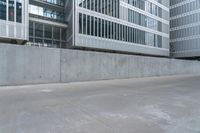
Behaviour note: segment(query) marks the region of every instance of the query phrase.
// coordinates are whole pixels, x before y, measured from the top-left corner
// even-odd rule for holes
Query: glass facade
[[[27,41],[28,39],[28,1],[26,0],[0,0],[0,38],[2,38],[3,42],[5,42],[21,44]]]
[[[42,0],[42,1],[53,4],[61,6],[64,6],[65,0]]]
[[[100,13],[115,17],[119,17],[119,0],[78,0],[79,4],[78,2],[79,7],[86,8],[86,9],[94,11]]]
[[[169,2],[170,4],[169,0],[154,0],[161,4],[167,7],[169,7]]]
[[[37,21],[30,21],[29,24],[29,42],[28,44],[36,46],[50,47],[57,48],[64,48],[66,47],[66,43],[67,23],[65,17],[64,8],[65,0],[41,0],[40,3],[35,4],[31,4],[29,5],[29,9],[30,17],[34,19],[37,19]],[[49,4],[53,4],[51,5],[49,7]],[[46,6],[43,4],[46,3]]]
[[[0,0],[0,19],[2,20],[6,20],[6,13],[7,15],[6,9],[7,5],[6,4],[6,0]]]
[[[128,42],[135,43],[139,44],[152,46],[157,47],[162,47],[162,40],[165,40],[165,38],[162,39],[162,36],[147,32],[131,27],[126,25],[120,24],[110,21],[106,20],[96,17],[79,13],[79,33],[82,34],[93,36],[110,39]]]
[[[22,0],[0,0],[0,19],[3,20],[7,20],[7,5],[8,7],[8,20],[11,21],[15,22],[22,23]],[[8,1],[8,6],[7,4]],[[16,10],[16,14],[15,12]],[[15,19],[16,17],[16,21]]]
[[[16,21],[20,23],[22,22],[22,0],[16,0]]]
[[[64,16],[64,12],[60,12],[52,10],[53,9],[49,9],[42,7],[41,7],[34,5],[29,5],[30,10],[30,14],[31,14],[44,17],[51,19],[53,19],[55,21],[59,21],[63,22],[65,21]]]
[[[29,41],[32,42],[32,45],[48,47],[61,48],[65,47],[66,41],[66,29],[64,28],[54,26],[46,24],[30,21],[29,24]]]
[[[15,18],[14,14],[15,16],[15,9],[14,11],[15,5],[14,4],[14,0],[9,0],[9,21],[14,21],[14,16]]]
[[[169,14],[168,11],[162,9],[162,8],[155,4],[149,1],[145,0],[122,0],[125,2],[135,7],[145,11],[152,14],[165,19],[169,19],[168,14]],[[162,3],[161,1],[160,3]]]
[[[188,1],[186,0],[171,0],[170,2],[170,6],[171,6],[181,3]]]
[[[181,4],[181,5],[171,9],[170,12],[170,17],[176,16],[189,12],[194,11],[199,9],[200,5],[200,1],[198,0],[193,0],[193,1],[185,3],[186,4]],[[177,4],[179,3],[181,2],[177,2]],[[172,6],[174,5],[172,4],[171,4]],[[176,1],[178,0],[173,0]]]
[[[162,23],[162,22],[150,17],[148,17],[148,16],[137,12],[130,9],[128,9],[128,19],[124,19],[127,20],[132,23],[139,25],[155,30],[169,34],[169,25],[165,23]]]
[[[145,48],[154,48],[169,49],[169,0],[158,0],[154,1],[142,0],[85,0],[79,0],[76,4],[78,22],[76,26],[78,30],[76,36],[77,40],[79,40],[75,43],[88,46],[90,41],[91,42],[90,46],[95,47],[95,40],[99,47],[103,46],[106,48],[105,44],[107,45],[106,41],[112,40],[116,42],[116,46],[112,46],[114,50],[118,43],[125,44],[121,48],[122,50],[126,48],[125,42],[127,42],[127,45],[148,46]],[[99,41],[102,37],[105,40]]]
[[[200,1],[198,0],[187,1],[185,0],[171,0],[170,7],[171,5],[170,15],[171,19],[170,24],[170,36],[171,42],[170,40],[171,51],[174,57],[183,57],[200,56],[200,54],[199,55],[197,53],[199,52],[200,53],[200,43],[199,45],[200,35],[200,24],[199,26],[200,19],[200,15],[199,11],[200,7]]]
[[[169,0],[76,0],[72,1],[60,0],[30,0],[27,8],[29,11],[29,20],[25,20],[23,16],[24,10],[23,6],[24,0],[0,0],[0,19],[18,23],[23,23],[23,20],[29,23],[29,44],[31,43],[34,45],[51,47],[62,48],[67,45],[74,47],[83,47],[87,48],[89,44],[94,48],[100,48],[107,49],[107,45],[110,50],[125,50],[129,52],[133,52],[148,54],[162,54],[163,50],[166,57],[169,47]],[[132,50],[128,51],[130,46]]]

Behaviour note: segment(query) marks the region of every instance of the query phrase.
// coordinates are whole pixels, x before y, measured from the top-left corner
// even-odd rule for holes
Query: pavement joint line
[[[163,79],[170,78],[170,79],[173,78],[188,78],[196,76],[200,76],[200,74],[182,74],[180,75],[168,75],[160,76],[144,77],[128,78],[119,79],[103,80],[88,81],[76,82],[60,83],[54,83],[38,84],[29,84],[25,85],[5,86],[1,86],[0,84],[0,91],[3,90],[9,90],[22,89],[26,88],[27,89],[29,88],[30,89],[34,87],[45,87],[49,85],[53,86],[57,86],[57,85],[61,86],[70,85],[77,85],[81,84],[83,85],[85,84],[100,83],[104,82],[109,83],[109,81],[118,81],[135,80],[141,81],[144,80],[155,80],[159,78]]]

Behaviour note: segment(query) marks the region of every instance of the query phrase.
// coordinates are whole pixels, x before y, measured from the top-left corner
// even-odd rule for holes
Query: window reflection
[[[16,21],[21,23],[22,21],[22,1],[21,0],[17,0],[16,3],[16,18],[17,20]]]
[[[5,20],[6,20],[6,0],[0,0],[0,19]]]
[[[42,0],[42,1],[54,4],[62,6],[64,6],[64,1],[66,0]]]
[[[110,39],[123,41],[133,43],[144,45],[148,45],[150,46],[162,48],[164,42],[161,40],[166,40],[166,38],[159,35],[148,32],[142,31],[142,30],[131,27],[106,20],[99,18],[80,13],[79,16],[79,33],[85,35],[89,35],[104,38]]]
[[[119,15],[119,0],[102,0],[104,1],[100,0],[79,0],[78,2],[79,6],[84,8],[98,12],[104,14],[115,17],[117,17],[118,19]]]
[[[30,21],[29,24],[29,41],[32,42],[31,45],[41,46],[48,47],[56,47],[54,48],[66,47],[63,45],[66,45],[66,34],[67,30],[64,28],[54,26],[46,24],[35,22]]]
[[[9,21],[14,21],[14,13],[15,15],[14,10],[15,5],[14,4],[14,0],[9,0]]]
[[[42,8],[44,7],[40,7],[33,5],[28,6],[30,7],[30,13],[32,14],[41,16],[57,20],[58,21],[63,21],[64,23],[64,13],[59,12],[48,9]]]

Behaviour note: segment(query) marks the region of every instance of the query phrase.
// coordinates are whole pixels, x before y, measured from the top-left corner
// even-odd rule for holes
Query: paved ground
[[[64,84],[39,85],[31,86],[5,87],[0,87],[0,133],[200,133],[200,76],[193,76],[188,76],[159,77],[155,78],[134,79],[106,81]]]

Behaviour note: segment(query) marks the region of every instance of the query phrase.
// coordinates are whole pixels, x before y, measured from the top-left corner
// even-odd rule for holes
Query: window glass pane
[[[83,14],[79,13],[79,33],[82,33],[82,15]]]
[[[33,38],[30,37],[29,40],[31,42],[33,42]]]
[[[14,0],[9,0],[9,21],[14,21],[14,13],[15,15],[14,10]]]
[[[0,0],[0,19],[5,20],[6,20],[6,0]]]
[[[17,20],[16,21],[20,23],[22,22],[22,1],[21,0],[17,0],[16,3],[16,18]]]
[[[102,34],[101,30],[101,26],[102,28],[101,23],[101,19],[98,19],[98,37],[101,37],[101,32]]]
[[[43,36],[43,24],[37,23],[35,23],[35,36],[38,37],[42,38]]]
[[[86,16],[87,15],[83,14],[83,34],[86,34]]]
[[[29,22],[29,36],[33,36],[33,22]]]
[[[44,46],[48,47],[52,47],[52,40],[44,40]]]
[[[85,7],[86,9],[86,0],[83,0],[82,4],[84,5],[82,5],[84,9]]]
[[[66,33],[67,33],[66,29],[61,29],[61,39],[64,41],[66,41]]]
[[[78,4],[81,8],[83,5],[82,0],[78,0]]]
[[[44,25],[44,37],[47,38],[52,38],[52,26],[48,25]]]
[[[53,38],[59,40],[60,40],[60,28],[56,27],[54,27],[53,30]]]
[[[94,36],[94,17],[92,15],[91,20],[91,35]]]
[[[43,40],[41,39],[36,38],[35,41],[35,43],[38,43],[43,44]]]
[[[60,48],[60,41],[53,41],[53,47],[56,48]]]
[[[90,35],[90,16],[87,16],[87,35]]]
[[[108,37],[110,40],[111,36],[111,22],[108,22]]]
[[[102,25],[101,29],[102,27],[101,33],[102,31],[102,36],[103,38],[105,34],[104,31],[105,31],[104,28],[104,20],[102,20]]]
[[[91,5],[90,1],[91,0],[87,0],[87,9],[90,9],[90,3]]]
[[[97,6],[98,0],[94,0],[94,6],[96,13],[98,10],[98,4]]]
[[[95,36],[97,36],[98,30],[98,20],[95,16]]]
[[[105,38],[107,38],[107,34],[108,30],[107,31],[108,27],[106,19],[105,21]]]

